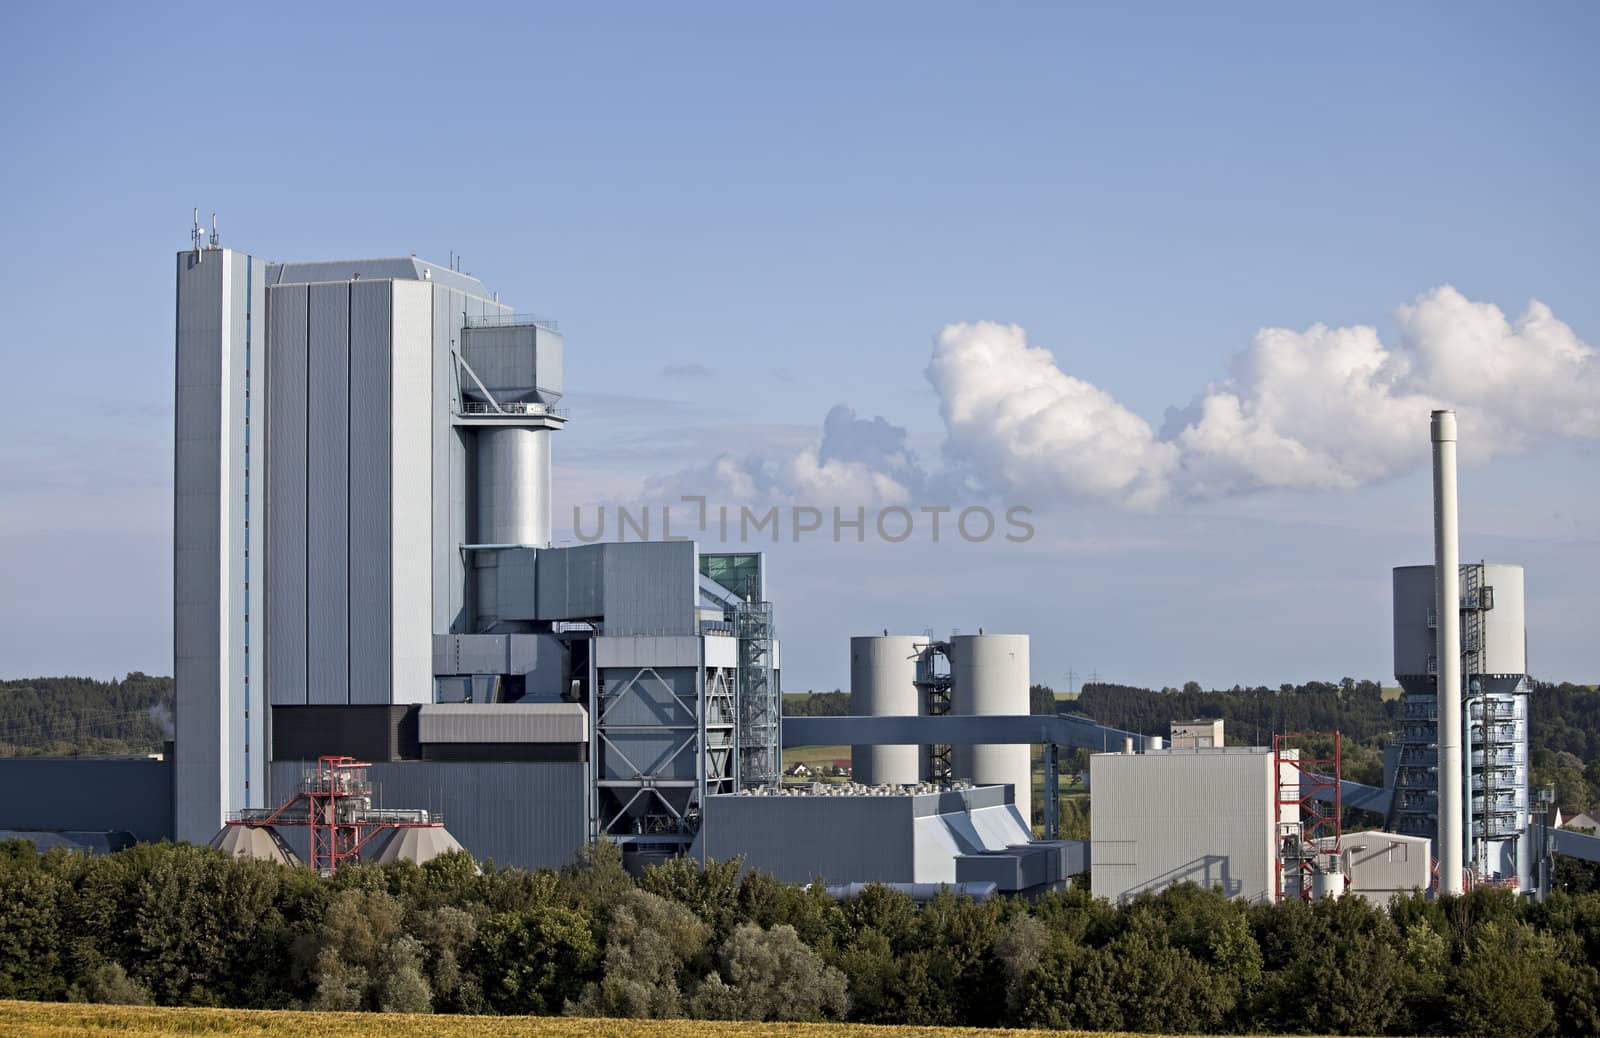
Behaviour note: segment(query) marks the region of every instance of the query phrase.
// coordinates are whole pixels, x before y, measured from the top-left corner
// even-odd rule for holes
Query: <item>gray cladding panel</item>
[[[177,697],[176,736],[192,749],[189,784],[180,806],[188,830],[202,829],[219,815],[221,806],[223,721],[218,691],[224,676],[220,654],[222,633],[221,564],[222,487],[220,474],[222,442],[222,262],[196,263],[192,253],[181,253],[176,257],[175,466],[174,499],[174,670]],[[28,803],[42,795],[48,803],[49,784],[25,782],[0,794],[13,811],[4,822],[18,828],[54,827],[29,824],[16,812],[43,805]],[[70,819],[58,827],[76,827]],[[162,806],[174,807],[170,798]]]
[[[598,544],[540,550],[537,557],[537,595],[540,619],[578,619],[605,615],[604,578],[606,553],[610,545]]]
[[[0,759],[0,829],[38,830],[127,831],[142,841],[154,842],[174,837],[173,762],[144,759],[111,759],[27,757]],[[198,838],[209,839],[212,832]]]
[[[538,617],[536,572],[537,549],[520,548],[497,552],[497,576],[496,587],[498,595],[497,616],[503,620],[532,620]]]
[[[265,573],[267,661],[266,681],[272,705],[307,703],[307,338],[310,292],[306,286],[291,286],[268,291],[267,392],[267,553]]]
[[[350,702],[366,704],[390,703],[392,680],[391,489],[391,349],[392,287],[388,281],[355,282],[350,288],[351,309],[349,422],[350,448],[350,545],[349,566]]]
[[[747,797],[720,795],[705,799],[703,837],[706,856],[724,861],[743,855],[745,868],[768,872],[784,882],[914,882],[915,835],[909,797]]]
[[[307,661],[308,703],[339,704],[349,702],[350,591],[349,575],[351,500],[361,505],[365,499],[350,494],[350,285],[340,283],[311,285],[309,320],[307,551]]]
[[[370,777],[385,808],[421,808],[442,813],[445,827],[479,861],[492,860],[500,867],[555,868],[572,862],[587,841],[588,764],[582,763],[476,763],[398,762],[372,765]],[[307,763],[285,761],[272,764],[272,787],[276,796],[294,790]],[[285,834],[304,834],[304,830],[285,829]]]
[[[695,543],[688,541],[655,542],[606,544],[604,573],[605,630],[607,634],[689,635],[698,634],[695,606],[698,596],[698,576]]]

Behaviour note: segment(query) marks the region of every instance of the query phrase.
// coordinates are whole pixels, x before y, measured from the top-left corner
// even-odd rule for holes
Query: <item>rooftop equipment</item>
[[[339,865],[357,861],[362,849],[381,833],[408,828],[443,829],[442,817],[419,809],[392,810],[374,808],[367,770],[371,765],[346,756],[323,756],[318,760],[316,769],[303,775],[300,790],[279,808],[247,809],[231,816],[218,839],[226,840],[226,827],[269,829],[283,825],[310,828],[310,866],[324,876],[331,875]]]

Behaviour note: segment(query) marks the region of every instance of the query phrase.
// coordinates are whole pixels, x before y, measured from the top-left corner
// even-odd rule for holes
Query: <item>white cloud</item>
[[[939,397],[945,432],[942,472],[926,473],[906,444],[906,431],[880,418],[866,421],[841,404],[828,413],[819,440],[788,451],[721,457],[652,486],[720,496],[723,500],[887,505],[925,497],[950,497],[952,489],[1037,503],[1087,501],[1143,510],[1172,499],[1208,499],[1262,490],[1339,490],[1389,479],[1426,462],[1428,412],[1441,406],[1459,409],[1465,461],[1524,448],[1539,437],[1600,438],[1600,355],[1536,300],[1513,322],[1494,304],[1474,302],[1445,285],[1397,309],[1399,340],[1387,346],[1374,326],[1263,328],[1229,366],[1229,377],[1204,389],[1187,407],[1169,409],[1160,432],[1105,390],[1065,371],[1050,350],[1029,344],[1021,326],[991,322],[949,324],[937,335],[926,376]]]
[[[1445,285],[1396,310],[1401,341],[1390,350],[1372,327],[1264,329],[1233,365],[1233,379],[1211,389],[1186,410],[1169,414],[1165,432],[1183,452],[1182,492],[1203,497],[1261,488],[1347,488],[1395,476],[1422,463],[1429,453],[1424,427],[1430,409],[1452,406],[1460,411],[1465,457],[1483,459],[1520,448],[1537,436],[1600,437],[1600,359],[1543,305],[1535,300],[1514,324],[1493,304],[1472,302]]]
[[[946,458],[966,469],[979,484],[997,492],[1022,491],[1110,500],[1136,507],[1152,505],[1164,497],[1178,457],[1175,448],[1158,440],[1149,425],[1102,389],[1062,372],[1049,350],[1027,345],[1024,329],[1014,324],[980,322],[948,325],[938,336],[926,374],[939,396],[947,433]]]

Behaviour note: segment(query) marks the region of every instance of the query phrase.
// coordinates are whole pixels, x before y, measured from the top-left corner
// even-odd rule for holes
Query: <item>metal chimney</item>
[[[1456,418],[1454,410],[1437,410],[1432,413],[1431,432],[1434,477],[1435,557],[1435,615],[1437,619],[1436,667],[1439,893],[1456,895],[1463,893],[1463,797],[1459,575],[1459,543],[1456,468]]]

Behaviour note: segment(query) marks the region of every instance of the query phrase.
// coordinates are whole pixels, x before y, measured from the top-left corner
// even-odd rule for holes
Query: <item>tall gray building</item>
[[[373,762],[372,778],[390,805],[444,810],[449,828],[474,853],[508,864],[557,864],[602,833],[642,856],[674,852],[693,840],[705,795],[778,780],[778,655],[760,555],[711,555],[684,541],[551,546],[551,438],[564,425],[561,334],[552,322],[516,314],[472,276],[411,257],[279,265],[216,244],[178,254],[174,617],[177,697],[174,815],[178,839],[208,840],[230,814],[281,802],[318,755],[351,755]]]

